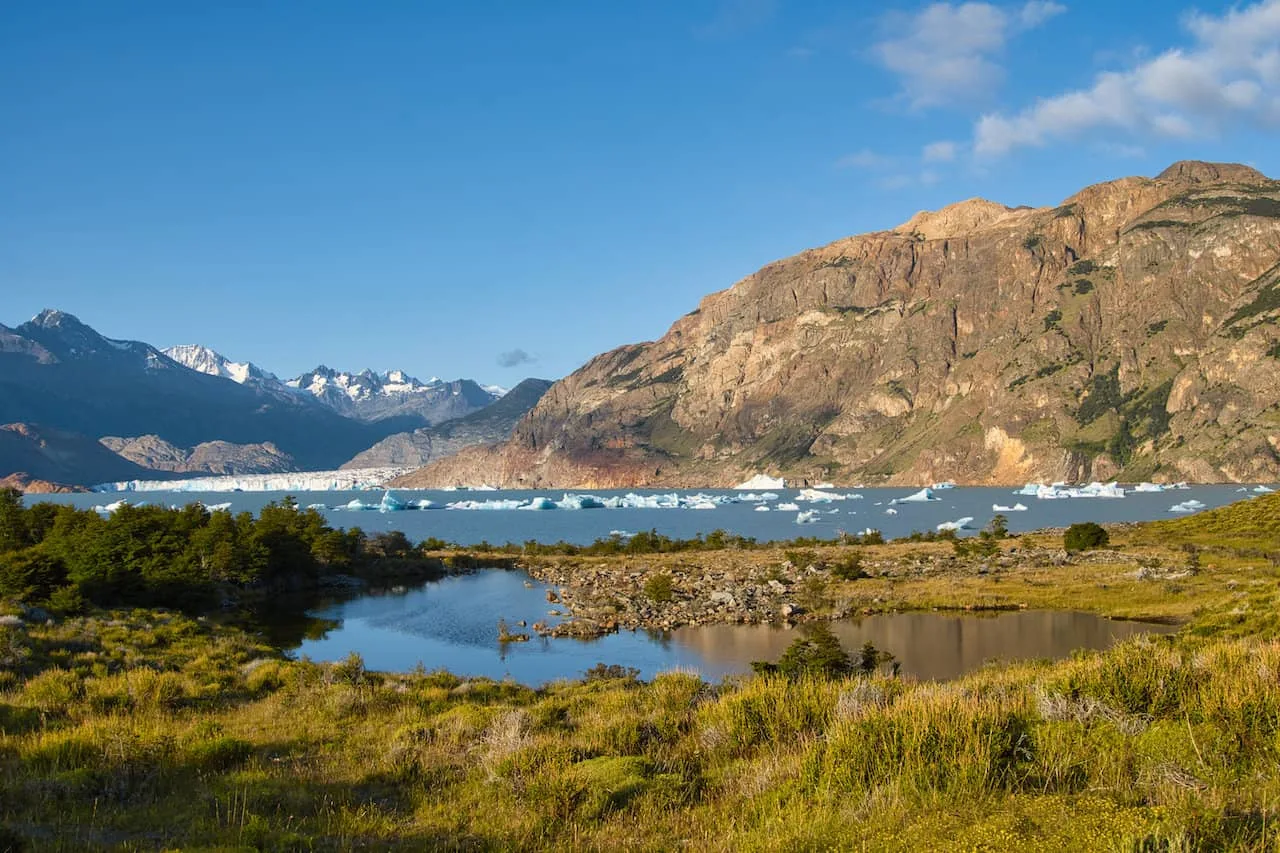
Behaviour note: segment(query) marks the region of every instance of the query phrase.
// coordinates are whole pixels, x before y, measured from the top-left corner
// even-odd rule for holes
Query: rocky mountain
[[[1280,477],[1280,184],[1243,165],[1179,162],[1154,178],[1131,177],[1087,187],[1053,208],[1011,207],[976,199],[917,215],[897,228],[843,239],[767,266],[722,292],[711,294],[656,342],[626,346],[601,355],[552,387],[501,448],[469,448],[408,478],[417,485],[487,482],[506,486],[725,485],[754,472],[853,482],[907,484],[952,479],[973,484],[1092,478],[1269,481]]]
[[[422,466],[436,459],[451,455],[466,447],[503,441],[510,437],[515,426],[522,417],[535,406],[552,384],[549,380],[530,378],[521,382],[489,406],[462,417],[434,426],[389,436],[344,464],[343,468],[399,467]]]
[[[193,370],[210,375],[225,378],[240,384],[255,384],[276,387],[283,387],[283,383],[275,376],[250,362],[233,362],[210,348],[199,345],[181,345],[165,348],[162,352],[171,359]]]
[[[291,472],[298,470],[295,460],[271,442],[252,444],[234,444],[223,441],[203,442],[190,449],[180,448],[154,434],[130,438],[104,437],[100,439],[101,445],[148,470],[190,474],[235,475]]]
[[[106,338],[70,314],[49,309],[14,329],[0,329],[0,422],[40,423],[42,428],[77,433],[83,437],[156,435],[178,447],[193,447],[209,440],[249,445],[270,442],[304,469],[331,469],[381,438],[423,424],[418,417],[391,418],[372,425],[343,417],[306,395],[278,391],[253,383],[240,384],[192,370],[145,343]],[[96,477],[87,470],[70,482],[96,482]],[[23,469],[0,467],[0,475]],[[90,439],[104,453],[107,449]]]
[[[41,491],[60,490],[58,485],[85,484],[142,477],[156,477],[154,473],[116,454],[93,439],[68,431],[22,423],[10,423],[0,427],[0,471],[8,485],[26,490]]]
[[[287,382],[286,386],[305,392],[340,414],[367,421],[374,421],[393,416],[416,416],[430,426],[469,414],[493,403],[500,395],[466,379],[447,381],[434,377],[424,382],[398,370],[381,373],[367,370],[354,374],[335,370],[322,365]]]

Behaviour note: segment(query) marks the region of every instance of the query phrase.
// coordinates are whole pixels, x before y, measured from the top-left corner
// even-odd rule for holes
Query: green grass
[[[857,551],[870,576],[831,584],[834,591],[923,607],[1023,604],[1186,619],[1178,635],[1141,638],[1065,661],[993,666],[941,685],[875,674],[836,678],[761,675],[713,685],[673,672],[643,684],[624,671],[537,688],[441,673],[369,673],[357,657],[330,666],[291,660],[242,628],[155,610],[119,610],[51,621],[5,618],[0,631],[0,843],[52,850],[221,849],[667,850],[894,849],[963,850],[1276,850],[1280,780],[1280,575],[1269,555],[1280,552],[1280,495],[1270,495],[1179,520],[1110,527],[1114,559],[984,572],[882,571],[887,559],[913,565],[950,553],[948,543],[864,546]],[[1062,533],[1044,532],[1001,541],[1002,556],[1061,546]],[[815,546],[794,556],[831,565],[845,550]],[[725,560],[778,559],[764,551],[724,551]]]

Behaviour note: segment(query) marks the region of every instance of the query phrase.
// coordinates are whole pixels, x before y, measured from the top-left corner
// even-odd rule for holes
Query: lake
[[[712,681],[737,673],[749,672],[752,660],[775,660],[805,629],[767,625],[719,625],[681,628],[671,632],[625,631],[590,640],[533,637],[529,642],[499,644],[497,622],[501,618],[516,632],[519,620],[556,622],[545,599],[546,586],[517,571],[489,569],[406,588],[374,592],[311,612],[322,626],[293,650],[294,655],[332,662],[357,651],[371,669],[393,671],[445,668],[459,675],[507,678],[535,686],[560,678],[578,678],[597,662],[635,668],[644,679],[671,669],[691,670]],[[852,652],[868,641],[895,655],[903,674],[925,679],[951,679],[993,660],[1063,658],[1078,649],[1105,649],[1121,639],[1143,633],[1171,633],[1173,626],[1103,619],[1087,612],[1019,611],[985,615],[932,612],[877,615],[829,623],[845,648]]]
[[[937,525],[971,517],[967,530],[977,531],[994,516],[993,505],[1026,507],[1025,511],[1006,511],[1009,529],[1017,532],[1088,521],[1119,522],[1178,517],[1170,508],[1194,500],[1209,509],[1252,496],[1248,486],[1209,485],[1157,492],[1129,492],[1122,498],[1065,498],[1048,500],[1014,493],[1015,489],[970,487],[935,490],[936,501],[895,503],[917,491],[909,488],[835,488],[829,501],[816,503],[794,489],[771,490],[771,500],[745,500],[762,496],[728,490],[675,491],[671,490],[573,491],[579,498],[566,503],[563,490],[495,491],[396,490],[391,494],[400,502],[429,501],[433,509],[384,512],[343,508],[353,500],[378,507],[383,491],[269,492],[196,493],[188,492],[102,493],[28,496],[27,501],[48,500],[84,507],[103,506],[121,499],[169,506],[198,501],[210,506],[229,504],[232,511],[254,511],[291,493],[302,506],[316,506],[334,527],[360,527],[369,533],[397,529],[416,542],[431,537],[468,545],[480,542],[564,541],[585,544],[616,531],[633,532],[652,529],[680,539],[719,529],[765,541],[790,539],[800,536],[833,539],[872,527],[888,538],[936,529]],[[628,505],[579,509],[558,508],[555,503],[577,505],[609,502],[673,503],[666,507]],[[514,506],[542,506],[546,509],[518,509]],[[795,523],[804,512],[810,523]]]

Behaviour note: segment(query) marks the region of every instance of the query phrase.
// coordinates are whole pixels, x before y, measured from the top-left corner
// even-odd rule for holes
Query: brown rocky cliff
[[[896,229],[852,237],[771,264],[727,290],[710,295],[657,341],[605,352],[553,387],[503,446],[462,452],[405,478],[404,484],[490,483],[507,486],[725,485],[759,470],[795,478],[908,484],[946,479],[975,483],[1097,477],[1233,480],[1280,479],[1276,312],[1280,306],[1280,185],[1244,165],[1177,163],[1154,179],[1128,178],[1088,187],[1054,208],[1011,208],[978,199],[917,215]]]

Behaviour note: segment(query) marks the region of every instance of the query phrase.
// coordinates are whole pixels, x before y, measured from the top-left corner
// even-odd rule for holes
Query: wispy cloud
[[[957,147],[954,142],[942,140],[931,143],[924,146],[921,157],[923,162],[930,163],[950,162],[956,159]]]
[[[537,359],[522,349],[518,348],[500,353],[497,358],[497,364],[502,367],[509,368],[519,366],[523,364],[536,363]]]
[[[891,16],[891,26],[903,34],[881,41],[873,47],[873,54],[882,65],[899,77],[901,85],[899,96],[916,109],[958,102],[982,101],[990,98],[1004,79],[1004,69],[997,61],[1011,35],[1039,26],[1066,9],[1059,3],[1032,0],[1019,7],[1005,7],[985,2],[934,2],[912,16]]]
[[[1090,88],[1050,96],[1015,114],[992,113],[982,116],[975,126],[974,149],[980,155],[999,156],[1019,147],[1044,145],[1056,140],[1078,138],[1094,132],[1118,132],[1136,138],[1181,138],[1213,135],[1230,126],[1244,124],[1280,128],[1280,0],[1262,0],[1246,6],[1233,8],[1220,16],[1191,13],[1182,22],[1193,43],[1135,63],[1129,70],[1100,73]]]

